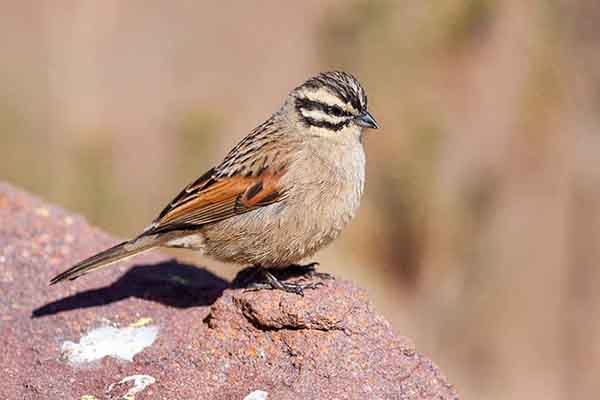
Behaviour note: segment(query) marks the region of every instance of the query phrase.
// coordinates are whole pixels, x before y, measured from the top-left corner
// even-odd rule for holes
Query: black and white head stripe
[[[319,127],[337,131],[347,126],[359,115],[366,111],[367,105],[367,98],[364,90],[356,78],[347,73],[337,71],[320,74],[310,79],[295,90],[296,107],[302,120],[309,126]]]
[[[345,103],[351,105],[358,113],[367,109],[367,99],[365,91],[355,77],[348,73],[340,71],[322,73],[306,81],[301,87],[308,89],[317,90],[321,88],[325,88]]]

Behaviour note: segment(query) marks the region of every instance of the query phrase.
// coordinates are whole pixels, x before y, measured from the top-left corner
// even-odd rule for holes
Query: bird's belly
[[[204,243],[203,252],[207,255],[222,261],[243,264],[258,264],[269,267],[287,266],[313,254],[339,236],[342,230],[352,218],[354,212],[323,212],[325,207],[313,208],[318,211],[312,211],[309,205],[291,208],[283,203],[269,206],[263,209],[240,215],[218,223],[203,230]]]

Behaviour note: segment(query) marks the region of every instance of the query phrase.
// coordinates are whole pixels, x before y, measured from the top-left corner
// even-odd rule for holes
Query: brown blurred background
[[[378,308],[396,327],[397,331],[414,339],[418,348],[436,360],[465,399],[571,399],[597,396],[600,389],[600,267],[600,3],[593,0],[456,0],[253,2],[113,1],[3,2],[0,30],[0,177],[87,216],[90,221],[117,235],[127,237],[141,230],[180,188],[220,160],[235,142],[274,111],[289,90],[317,71],[340,68],[356,74],[368,90],[371,109],[383,128],[367,136],[368,174],[366,193],[359,216],[338,242],[317,256],[321,267],[368,289]],[[197,262],[231,278],[237,269],[198,257]],[[176,253],[188,261],[195,255]]]

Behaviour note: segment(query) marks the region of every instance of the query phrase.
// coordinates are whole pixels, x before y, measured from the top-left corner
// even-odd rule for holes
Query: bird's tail
[[[136,239],[118,244],[91,257],[82,261],[51,279],[50,285],[66,280],[73,280],[83,275],[109,266],[116,262],[133,256],[140,253],[151,249],[160,245],[161,241],[157,240],[156,236],[143,236]]]

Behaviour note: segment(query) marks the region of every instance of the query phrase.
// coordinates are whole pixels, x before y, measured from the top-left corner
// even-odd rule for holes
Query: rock
[[[87,224],[83,218],[64,211],[0,183],[0,347],[3,352],[0,362],[3,379],[0,391],[1,399],[246,399],[457,399],[456,393],[433,363],[416,351],[410,341],[394,334],[389,324],[373,310],[364,291],[343,280],[323,280],[324,285],[314,290],[307,290],[304,297],[279,291],[252,291],[228,288],[230,283],[204,269],[178,263],[153,252],[75,281],[48,287],[50,277],[73,263],[114,243],[114,239]]]

